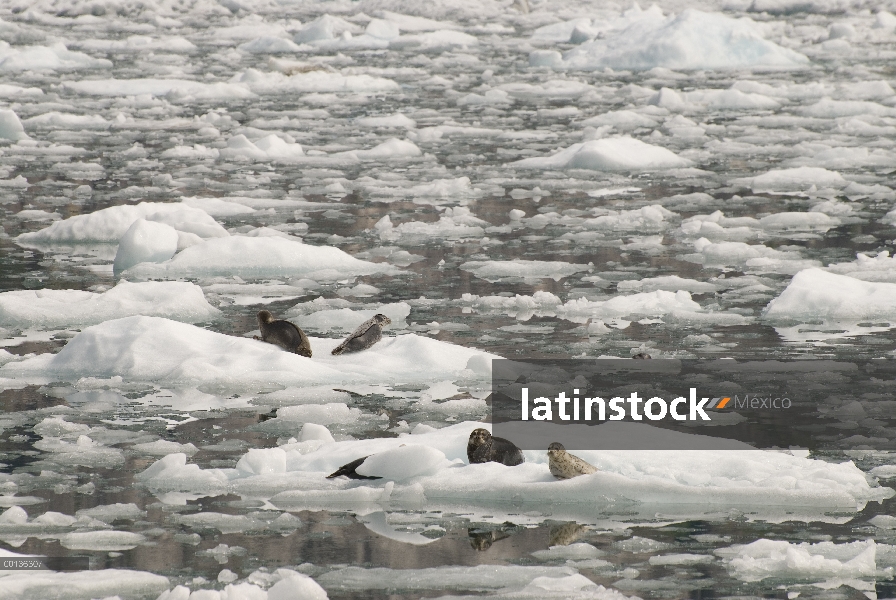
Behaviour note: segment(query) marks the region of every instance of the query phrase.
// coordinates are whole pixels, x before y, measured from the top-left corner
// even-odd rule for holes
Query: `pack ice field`
[[[896,4],[890,0],[672,0],[648,4],[549,0],[5,0],[0,8],[0,558],[21,566],[45,557],[89,559],[90,570],[0,569],[0,597],[14,599],[272,600],[465,597],[600,600],[737,597],[858,599],[896,597],[895,453],[893,381],[880,377],[857,393],[820,394],[818,410],[837,427],[837,443],[760,450],[739,442],[724,450],[587,450],[559,438],[537,451],[492,433],[488,415],[494,359],[643,359],[893,361],[896,337]],[[812,377],[819,390],[843,380],[834,367]],[[712,414],[720,423],[737,418],[734,406]]]

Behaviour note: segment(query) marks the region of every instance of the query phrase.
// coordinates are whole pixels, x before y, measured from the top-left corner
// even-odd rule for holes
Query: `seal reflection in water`
[[[598,469],[586,461],[578,457],[567,452],[562,444],[555,442],[550,444],[547,452],[549,459],[549,471],[558,479],[568,479],[582,475],[596,473]]]
[[[297,326],[289,321],[281,320],[275,320],[270,312],[265,309],[257,313],[257,318],[262,341],[276,345],[287,351],[311,358],[312,354],[310,342],[306,334]]]
[[[371,347],[382,338],[382,327],[391,323],[391,319],[385,315],[378,314],[363,323],[338,346],[332,350],[332,355],[339,355],[344,353],[361,351]]]
[[[479,428],[470,433],[467,449],[468,462],[472,464],[491,462],[497,462],[509,466],[514,466],[524,463],[524,458],[520,449],[511,442],[503,438],[495,437],[486,429]]]

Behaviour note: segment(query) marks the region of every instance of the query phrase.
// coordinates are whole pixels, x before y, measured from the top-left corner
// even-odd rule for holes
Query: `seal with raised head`
[[[289,352],[293,352],[306,357],[312,357],[310,342],[306,334],[297,326],[289,321],[281,320],[275,320],[270,312],[264,309],[256,314],[261,335],[258,339],[278,346]]]
[[[509,466],[521,465],[525,460],[520,449],[508,440],[498,437],[494,437],[487,429],[479,428],[471,432],[467,447],[467,453],[469,464],[496,462]]]
[[[550,444],[547,452],[549,459],[549,471],[558,479],[567,479],[583,475],[595,473],[598,469],[586,461],[578,457],[567,452],[562,444],[555,442]]]
[[[357,328],[338,346],[332,350],[332,355],[339,355],[344,353],[361,351],[371,347],[382,338],[382,327],[391,323],[391,319],[385,315],[381,314],[377,314],[363,323]]]

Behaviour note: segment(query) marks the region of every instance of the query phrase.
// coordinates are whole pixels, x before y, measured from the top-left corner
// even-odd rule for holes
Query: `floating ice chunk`
[[[58,43],[51,46],[34,46],[12,47],[6,42],[0,41],[0,71],[12,72],[31,71],[69,71],[85,69],[103,69],[112,67],[112,62],[105,59],[97,59],[80,52],[69,51],[64,44]]]
[[[717,550],[716,554],[729,558],[728,567],[734,577],[748,582],[759,581],[771,577],[801,580],[827,580],[833,577],[856,579],[885,573],[892,576],[892,567],[878,571],[876,560],[877,545],[873,540],[836,544],[832,542],[806,543],[795,543],[765,539],[760,539],[751,543]]]
[[[657,204],[653,204],[639,209],[616,211],[612,211],[608,214],[584,220],[581,225],[589,230],[612,231],[635,231],[639,233],[660,232],[668,226],[668,219],[678,217],[676,213],[668,210]]]
[[[484,95],[473,93],[463,96],[457,100],[457,105],[460,106],[499,105],[503,105],[510,104],[514,101],[506,91],[499,89],[487,90]]]
[[[261,37],[239,45],[238,50],[249,53],[258,54],[295,53],[303,50],[300,46],[290,40],[279,37],[274,37],[267,36]]]
[[[410,305],[404,302],[382,305],[376,309],[366,310],[354,310],[347,308],[315,311],[309,314],[304,313],[303,305],[299,304],[288,312],[287,316],[296,315],[295,321],[303,328],[318,331],[327,331],[335,329],[352,331],[364,322],[379,313],[386,314],[392,321],[392,328],[402,326],[409,314],[411,309]]]
[[[360,117],[355,119],[355,123],[364,127],[368,127],[377,128],[381,127],[386,128],[401,128],[412,129],[416,128],[416,121],[406,116],[400,112],[393,115],[385,116],[376,116]]]
[[[54,111],[42,114],[27,119],[22,123],[30,128],[69,129],[77,130],[84,129],[97,129],[102,130],[110,128],[110,122],[99,115],[79,115]]]
[[[359,27],[341,18],[332,16],[328,14],[325,14],[305,26],[294,36],[294,41],[299,44],[330,40],[342,35],[345,31],[353,34],[357,34],[361,32]]]
[[[608,32],[601,38],[583,44],[566,53],[563,64],[565,68],[592,70],[604,68],[646,70],[659,66],[679,70],[710,69],[731,69],[755,67],[798,68],[805,66],[809,61],[804,55],[778,45],[765,39],[759,27],[749,19],[734,19],[718,13],[707,13],[688,8],[678,15],[665,18],[657,11],[645,11],[627,27]]]
[[[890,258],[889,251],[883,251],[872,257],[861,253],[857,254],[857,260],[853,262],[832,264],[827,267],[828,271],[866,281],[876,281],[896,283],[896,256]]]
[[[659,124],[655,119],[631,110],[620,110],[618,111],[612,111],[583,120],[578,124],[584,126],[593,126],[597,127],[606,126],[611,126],[620,131],[642,128],[654,128]]]
[[[279,237],[262,236],[258,237],[233,236],[225,238],[218,238],[186,248],[169,261],[160,264],[144,263],[129,270],[134,276],[150,278],[196,276],[280,277],[285,276],[315,278],[315,273],[330,269],[337,274],[337,278],[378,273],[397,273],[396,268],[384,263],[373,263],[357,259],[335,247],[315,246]]]
[[[30,209],[25,209],[13,215],[17,218],[24,220],[36,221],[47,220],[53,221],[61,219],[61,215],[59,213]]]
[[[188,282],[149,282],[133,283],[122,281],[115,287],[102,293],[73,290],[23,290],[0,293],[0,324],[28,324],[33,327],[48,328],[91,325],[106,320],[139,314],[163,317],[186,322],[210,321],[221,314],[207,302],[200,287]]]
[[[296,73],[288,76],[279,72],[261,72],[254,69],[249,69],[234,76],[229,85],[238,86],[248,93],[267,94],[323,93],[377,93],[398,91],[400,87],[394,80],[366,75],[347,75],[319,70]]]
[[[121,205],[99,210],[89,214],[76,216],[57,222],[42,230],[22,234],[16,239],[20,242],[39,243],[57,243],[66,244],[118,242],[136,220],[142,218],[152,221],[164,223],[180,231],[193,233],[201,237],[221,237],[229,235],[226,230],[205,212],[179,203],[160,203],[142,202],[136,205]]]
[[[831,118],[867,115],[890,116],[896,115],[896,108],[889,107],[874,102],[853,100],[847,101],[832,100],[831,98],[823,98],[816,103],[804,108],[800,109],[801,113],[809,117]]]
[[[365,29],[365,34],[372,37],[385,40],[390,40],[398,38],[400,34],[400,29],[398,24],[392,21],[380,19],[371,19],[368,23]]]
[[[198,451],[198,448],[191,443],[183,444],[167,440],[159,440],[155,441],[131,445],[131,450],[146,454],[157,456],[163,456],[174,453],[183,453],[190,457]]]
[[[843,320],[847,321],[878,320],[896,320],[896,283],[881,283],[860,281],[854,278],[827,272],[819,269],[806,269],[796,274],[786,289],[776,298],[772,300],[763,312],[763,317],[769,320],[789,320],[801,322],[823,320]]]
[[[88,532],[74,532],[66,534],[60,537],[60,545],[68,549],[102,551],[119,551],[132,549],[139,545],[146,540],[144,536],[137,533],[122,531],[92,531]]]
[[[535,50],[529,53],[529,65],[533,67],[544,67],[561,68],[563,64],[563,58],[561,52],[550,50]]]
[[[356,470],[360,475],[375,476],[394,481],[403,481],[414,477],[433,473],[440,469],[445,467],[448,463],[444,453],[431,447],[414,444],[408,444],[397,448],[369,456]]]
[[[216,529],[224,534],[239,533],[250,531],[257,531],[265,529],[266,524],[262,521],[243,515],[234,515],[203,511],[195,514],[183,515],[178,516],[175,520],[179,523],[195,529]]]
[[[16,141],[25,139],[29,139],[20,120],[14,111],[10,110],[0,110],[0,139],[4,139]]]
[[[344,403],[330,403],[321,405],[299,405],[280,408],[277,412],[277,419],[305,423],[314,423],[322,425],[341,424],[347,424],[357,422],[362,416],[362,411],[357,408],[350,408]]]
[[[254,213],[255,209],[238,202],[231,201],[219,198],[184,197],[181,201],[188,206],[204,211],[214,217],[226,217]]]
[[[133,223],[121,238],[113,264],[113,271],[116,275],[137,264],[144,262],[163,262],[173,257],[178,248],[178,231],[168,225],[140,218]]]
[[[305,422],[300,432],[299,439],[300,442],[315,440],[319,440],[326,443],[335,441],[327,427],[315,423]]]
[[[587,93],[595,91],[593,86],[579,81],[567,79],[560,79],[556,80],[550,80],[542,84],[520,83],[512,83],[502,84],[498,89],[506,92],[514,97],[525,98],[577,98]]]
[[[822,168],[805,166],[788,169],[776,169],[754,177],[733,180],[733,183],[749,187],[756,193],[783,193],[806,190],[814,186],[818,188],[832,188],[839,189],[845,187],[848,183],[839,173]]]
[[[292,600],[300,598],[303,600],[327,600],[328,596],[325,590],[309,576],[299,573],[293,572],[288,576],[284,577],[274,584],[267,592],[267,600]]]
[[[285,161],[291,161],[303,157],[304,152],[300,144],[294,143],[288,143],[275,134],[271,134],[253,143],[244,135],[240,134],[228,140],[226,149],[220,150],[220,155],[224,158],[245,158],[258,161],[270,160]]]
[[[750,271],[765,272],[794,273],[802,269],[822,266],[819,261],[803,259],[799,253],[794,251],[780,251],[761,244],[748,244],[741,242],[722,242],[714,243],[705,238],[700,238],[694,243],[697,254],[683,256],[687,260],[701,263],[707,267],[724,267],[728,266],[747,267]]]
[[[165,592],[169,589],[169,581],[166,577],[147,572],[128,569],[103,569],[68,573],[49,573],[42,571],[10,574],[0,579],[0,594],[8,598],[47,598],[49,594],[63,593],[66,599],[86,600],[94,598],[106,598],[116,594],[127,597],[146,597]]]
[[[386,160],[394,158],[411,157],[421,156],[422,152],[413,142],[405,140],[400,140],[396,138],[390,138],[390,139],[368,150],[355,150],[337,153],[333,154],[334,157],[343,157],[356,160]]]
[[[674,292],[682,290],[692,293],[711,293],[716,291],[720,288],[713,283],[697,281],[692,279],[687,279],[675,275],[671,276],[662,276],[637,280],[628,280],[620,281],[617,285],[617,291],[649,292],[658,290],[662,290]]]
[[[77,510],[77,516],[84,516],[99,520],[107,523],[111,523],[117,520],[129,520],[134,521],[146,515],[145,511],[140,510],[135,504],[131,503],[126,504],[120,503],[109,505],[101,505],[86,509]]]
[[[896,28],[896,15],[881,9],[875,16],[875,21],[873,27],[877,29],[892,29]]]
[[[195,144],[191,147],[187,146],[177,146],[167,149],[158,156],[163,159],[197,160],[208,159],[214,159],[218,158],[220,154],[218,148],[210,148],[199,144]]]
[[[137,474],[133,477],[151,489],[162,491],[175,491],[206,492],[223,491],[227,480],[226,476],[216,470],[203,470],[194,464],[186,464],[186,455],[182,453],[174,453],[161,458],[141,473]]]
[[[377,11],[378,16],[383,19],[396,23],[402,31],[413,32],[443,30],[460,29],[460,26],[450,21],[435,20],[428,18],[392,12],[387,10]]]
[[[599,170],[646,170],[675,168],[691,166],[691,161],[680,157],[665,148],[648,144],[630,137],[620,137],[595,140],[575,144],[549,157],[534,157],[521,160],[510,164],[519,168],[548,169],[569,169],[573,168]]]
[[[223,100],[242,99],[254,97],[253,92],[238,83],[205,83],[197,81],[180,79],[118,79],[67,81],[62,84],[65,88],[81,94],[97,96],[167,96],[172,99],[185,101],[192,100]]]
[[[407,590],[489,590],[521,585],[530,582],[536,577],[555,578],[572,576],[576,571],[568,567],[523,566],[513,565],[477,565],[469,567],[458,566],[417,569],[403,569],[347,567],[328,572],[317,579],[329,589],[343,591],[388,589]]]
[[[422,33],[404,35],[392,40],[389,45],[390,49],[399,49],[412,48],[420,51],[441,52],[466,49],[478,46],[478,39],[474,36],[456,30],[439,30]]]
[[[889,167],[896,166],[896,154],[885,149],[877,148],[870,149],[865,147],[834,147],[810,148],[800,143],[795,149],[799,151],[804,155],[786,161],[785,166],[812,166],[833,169],[846,169],[860,167]]]
[[[808,212],[787,212],[777,213],[763,217],[758,222],[760,227],[769,232],[796,231],[818,231],[825,232],[841,223],[837,217],[830,217],[826,213],[810,211]]]
[[[215,382],[232,386],[236,389],[256,388],[274,381],[282,385],[309,386],[356,382],[372,383],[401,381],[410,382],[440,380],[455,376],[466,368],[471,358],[483,354],[487,360],[496,357],[483,352],[411,334],[384,339],[368,350],[350,355],[331,356],[330,352],[342,339],[311,338],[314,358],[309,359],[256,340],[226,335],[160,318],[139,316],[107,321],[86,329],[74,337],[57,355],[43,355],[4,365],[0,370],[3,376],[15,369],[18,375],[51,374],[68,379],[121,376],[136,381],[160,381],[192,387],[201,382]]]
[[[477,277],[491,281],[495,281],[505,278],[515,278],[532,279],[551,278],[557,281],[579,272],[591,270],[591,266],[557,261],[543,261],[516,260],[512,261],[468,261],[461,264],[458,268],[471,272]]]

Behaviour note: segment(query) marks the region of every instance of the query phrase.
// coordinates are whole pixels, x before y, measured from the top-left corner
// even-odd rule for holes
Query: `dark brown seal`
[[[293,352],[310,358],[312,354],[310,342],[306,334],[297,326],[289,321],[281,320],[275,320],[270,312],[266,310],[262,310],[257,314],[257,318],[262,341],[276,345],[289,352]]]
[[[467,453],[469,464],[496,462],[509,466],[521,465],[525,460],[520,449],[511,442],[503,438],[492,436],[488,430],[479,428],[471,432],[467,447]]]

